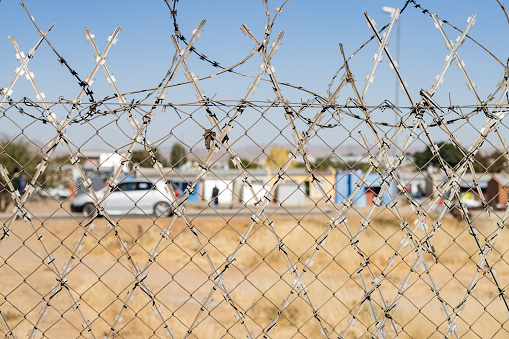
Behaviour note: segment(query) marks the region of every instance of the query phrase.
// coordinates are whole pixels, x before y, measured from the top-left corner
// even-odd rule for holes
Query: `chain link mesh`
[[[51,33],[40,29],[29,15],[41,38],[25,56],[13,36],[9,36],[19,63],[11,82],[3,78],[0,96],[0,124],[4,133],[0,141],[0,277],[0,332],[7,338],[68,338],[73,337],[102,338],[317,337],[507,337],[509,264],[506,258],[509,240],[505,225],[509,212],[508,199],[507,148],[508,68],[492,55],[504,68],[502,79],[484,101],[478,93],[459,54],[465,41],[485,49],[468,35],[476,16],[470,17],[464,29],[458,29],[412,0],[391,13],[389,24],[377,31],[373,20],[365,14],[372,37],[347,59],[340,44],[343,63],[324,96],[278,80],[271,62],[284,36],[271,33],[286,1],[271,15],[266,1],[268,25],[259,39],[244,24],[241,29],[255,47],[244,60],[225,68],[194,47],[206,23],[203,19],[187,39],[178,29],[177,2],[166,1],[175,31],[172,40],[175,51],[172,66],[156,88],[122,93],[107,66],[107,55],[118,39],[119,27],[109,36],[103,50],[96,45],[95,38],[85,27],[85,36],[96,58],[90,72],[83,80],[51,43]],[[421,90],[416,102],[388,48],[392,28],[406,8],[417,8],[433,22],[446,43],[448,55],[430,90]],[[48,45],[79,85],[76,97],[49,101],[38,87],[31,66],[41,45]],[[382,57],[389,61],[408,104],[401,106],[384,99],[380,104],[367,104],[365,97]],[[476,104],[440,106],[433,97],[453,62],[465,78]],[[206,79],[230,74],[252,81],[241,100],[220,100],[207,96],[202,89]],[[350,64],[364,47],[378,50],[365,82],[355,80]],[[190,55],[221,70],[199,79],[191,70]],[[100,100],[94,97],[92,82],[103,73],[111,93]],[[168,92],[181,87],[196,95],[195,102],[180,102]],[[274,97],[269,102],[252,98],[258,85],[272,87]],[[238,67],[257,57],[262,63],[257,74],[241,74]],[[285,96],[285,90],[305,93],[310,99],[296,103]],[[13,96],[22,75],[31,86]],[[444,31],[444,25],[460,32],[456,41]],[[468,144],[462,135],[475,135]],[[33,134],[48,136],[42,141]]]

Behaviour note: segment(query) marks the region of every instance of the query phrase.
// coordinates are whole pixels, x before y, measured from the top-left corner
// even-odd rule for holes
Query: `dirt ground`
[[[38,201],[27,205],[34,221],[14,220],[10,225],[3,214],[3,228],[10,234],[0,241],[0,331],[8,338],[10,331],[21,338],[36,328],[36,337],[61,338],[118,336],[126,338],[167,337],[166,328],[171,329],[173,338],[185,337],[208,338],[222,337],[239,338],[246,336],[246,329],[256,337],[266,333],[275,338],[321,337],[320,331],[325,329],[330,337],[370,337],[377,331],[372,316],[376,312],[378,324],[391,337],[444,337],[453,318],[460,337],[508,337],[507,308],[486,265],[482,264],[475,280],[477,263],[482,262],[476,243],[464,221],[447,216],[431,241],[436,258],[425,252],[422,257],[430,269],[414,264],[419,249],[405,244],[405,234],[395,216],[388,210],[377,210],[367,229],[360,232],[356,242],[350,239],[349,232],[354,236],[361,228],[363,211],[349,211],[346,223],[333,228],[322,247],[317,241],[328,229],[329,216],[314,215],[271,217],[272,223],[251,221],[250,217],[192,217],[187,223],[182,219],[114,218],[112,225],[104,217],[91,222],[76,216],[68,217],[68,203]],[[504,227],[498,234],[487,259],[495,267],[498,284],[505,290],[509,281],[509,265],[504,258],[509,246],[509,235]],[[482,244],[497,232],[497,217],[480,214],[473,217]],[[226,268],[223,284],[215,285],[214,271],[222,272]],[[416,217],[410,213],[404,216],[411,228]],[[210,294],[212,302],[204,309],[203,302]],[[302,286],[293,271],[302,274]],[[428,219],[427,224],[429,233],[434,220]],[[416,236],[424,238],[424,232],[418,229]],[[394,265],[387,264],[394,257]]]

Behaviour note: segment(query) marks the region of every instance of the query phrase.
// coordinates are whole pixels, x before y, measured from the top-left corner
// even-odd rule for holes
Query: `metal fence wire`
[[[509,235],[504,227],[509,215],[508,195],[509,187],[507,129],[509,67],[469,34],[477,16],[473,14],[460,29],[416,2],[408,1],[385,17],[389,23],[378,29],[367,12],[368,40],[349,57],[341,44],[337,55],[340,66],[324,95],[278,80],[273,65],[284,34],[272,32],[288,1],[275,10],[265,0],[259,3],[268,14],[258,37],[244,24],[241,29],[252,48],[247,56],[227,67],[206,56],[196,43],[206,23],[203,19],[190,34],[179,29],[178,1],[160,2],[171,12],[167,19],[173,28],[169,69],[156,87],[127,91],[108,70],[115,58],[106,58],[119,38],[120,28],[115,29],[101,48],[86,27],[84,33],[93,54],[91,69],[82,77],[53,40],[51,30],[38,25],[22,0],[35,45],[22,47],[9,35],[18,63],[11,81],[2,75],[0,97],[0,223],[0,331],[5,338],[150,338],[271,338],[508,337]],[[417,92],[409,87],[388,45],[397,20],[409,13],[417,13],[439,32],[433,37],[446,44],[444,61],[432,85]],[[463,47],[483,52],[499,70],[489,96],[479,93],[460,56]],[[46,99],[31,69],[41,58],[56,55],[69,84],[57,99]],[[470,90],[469,105],[444,104],[435,95],[453,63]],[[396,76],[403,104],[369,98],[368,89],[380,67],[389,69],[382,59],[394,70],[384,78],[391,87]],[[221,78],[249,85],[241,99],[217,98],[207,81]],[[97,84],[97,95],[92,83],[104,75],[106,82]],[[365,52],[374,53],[374,60],[362,59]],[[507,18],[503,5],[497,1],[497,9]],[[208,75],[199,77],[192,72],[193,67]],[[254,94],[259,85],[263,96]]]

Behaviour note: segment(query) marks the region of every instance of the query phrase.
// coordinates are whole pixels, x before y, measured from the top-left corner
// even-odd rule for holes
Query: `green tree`
[[[325,158],[318,158],[313,162],[311,163],[312,169],[321,170],[326,170],[332,168],[340,170],[348,169],[352,169],[360,170],[364,172],[370,167],[370,162],[364,162],[360,161],[358,162],[354,161],[350,161],[344,162],[340,157],[339,159],[331,157]],[[303,161],[295,164],[295,168],[304,168],[306,167]],[[384,170],[383,166],[379,166],[379,170],[383,171]]]
[[[186,163],[187,161],[187,150],[181,143],[177,142],[172,146],[172,148],[170,154],[170,165],[173,167],[179,167]]]
[[[6,169],[11,177],[17,168],[20,172],[20,174],[28,183],[35,173],[35,169],[41,158],[34,149],[34,147],[26,140],[20,137],[13,139],[4,134],[0,134],[0,162]],[[0,211],[5,211],[12,202],[7,183],[1,175],[0,180]],[[43,185],[48,176],[47,173],[43,173],[39,178],[39,185]]]
[[[347,169],[345,168],[352,169],[356,169],[365,172],[369,169],[370,165],[370,163],[368,162],[362,162],[348,161],[345,166],[340,166],[337,168],[343,169]],[[382,164],[379,168],[379,172],[380,171],[383,173],[385,170],[383,165]]]
[[[331,168],[337,168],[338,166],[338,164],[336,160],[330,157],[326,157],[328,158],[317,158],[315,162],[312,164],[315,169],[321,170],[325,170]]]
[[[137,164],[141,167],[145,168],[149,168],[153,166],[153,163],[150,154],[147,150],[135,150],[137,151],[133,151],[131,157],[131,161],[133,164]],[[153,147],[152,150],[154,154],[156,159],[164,166],[168,166],[168,162],[164,159],[160,153],[157,148]]]
[[[269,153],[266,158],[265,164],[270,168],[281,168],[289,159],[289,154],[290,152],[288,148],[281,146],[274,146],[270,149]],[[294,163],[292,163],[289,168],[293,167]]]
[[[451,143],[439,142],[437,145],[439,149],[439,154],[448,165],[452,167],[456,166],[463,158],[462,152]],[[434,156],[429,146],[424,151],[420,152],[415,152],[413,155],[415,165],[420,169],[426,168],[430,164],[436,167],[439,167],[440,163],[438,158]]]
[[[504,155],[499,150],[494,150],[491,154],[482,155],[479,151],[474,157],[474,168],[476,172],[484,172],[495,173],[503,171],[507,168],[507,161]]]
[[[250,161],[244,158],[240,158],[241,163],[243,168],[254,169],[252,168],[256,168],[260,167],[253,161]],[[236,168],[232,161],[230,159],[229,164],[229,168],[231,169]]]

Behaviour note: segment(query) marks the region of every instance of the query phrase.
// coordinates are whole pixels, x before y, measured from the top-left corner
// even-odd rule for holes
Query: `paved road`
[[[232,208],[220,208],[216,210],[209,208],[204,208],[200,209],[195,207],[186,209],[186,215],[191,218],[202,217],[218,217],[227,218],[235,216],[250,216],[256,212],[256,208],[252,206],[245,207],[243,206],[235,206]],[[267,206],[265,210],[266,213],[269,217],[273,215],[281,216],[290,215],[296,216],[313,215],[325,215],[332,216],[330,208],[323,206],[318,207],[312,206],[295,206],[289,207],[271,206]],[[31,219],[40,220],[64,220],[69,219],[82,220],[85,218],[79,213],[72,213],[67,211],[59,210],[58,213],[45,212],[32,214],[33,218]],[[115,219],[120,217],[125,218],[144,218],[149,216],[130,214],[132,215],[118,216],[113,216]],[[5,221],[11,218],[12,214],[4,213],[0,215],[0,221]]]

